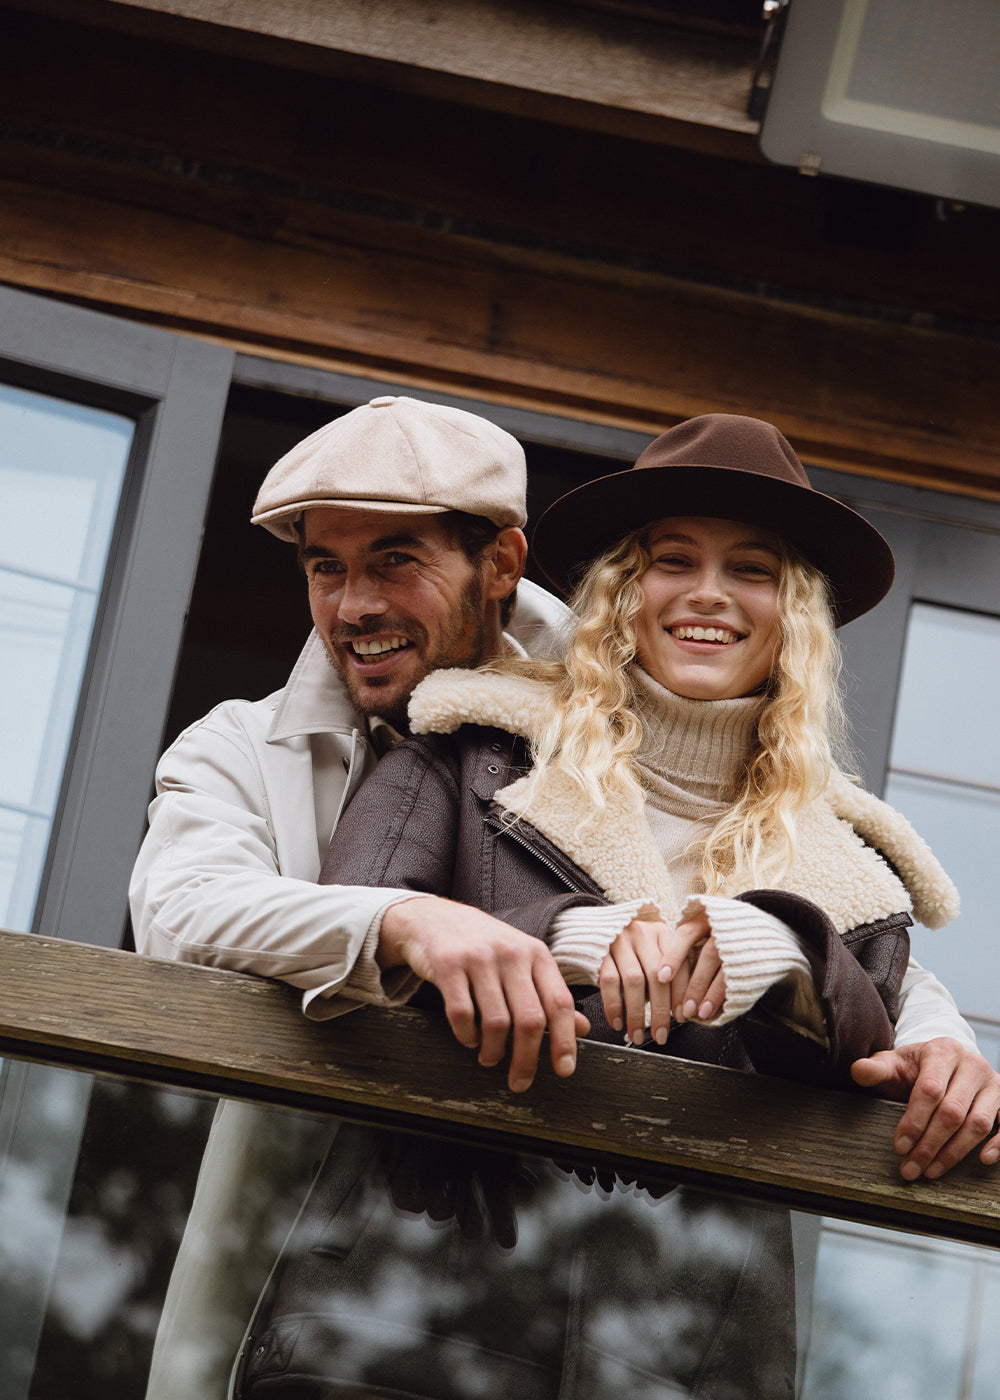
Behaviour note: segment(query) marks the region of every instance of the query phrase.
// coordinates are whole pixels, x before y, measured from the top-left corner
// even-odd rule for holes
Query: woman
[[[384,757],[339,824],[321,879],[430,892],[481,907],[547,942],[597,1037],[662,1053],[848,1086],[851,1062],[890,1045],[912,914],[934,927],[955,915],[955,891],[926,847],[899,815],[849,782],[832,763],[830,745],[838,723],[835,626],[871,608],[890,587],[894,567],[886,541],[853,511],[813,491],[791,448],[774,428],[756,420],[712,414],[665,432],[628,470],[570,491],[542,517],[532,544],[545,573],[563,589],[583,570],[573,605],[579,620],[561,665],[511,659],[479,671],[439,671],[419,685],[409,708],[414,736]],[[449,1147],[347,1126],[337,1137],[258,1321],[245,1394],[365,1395],[603,1397],[625,1386],[646,1397],[773,1398],[794,1391],[795,1329],[791,1240],[787,1211],[719,1200],[660,1182],[641,1194],[577,1164],[573,1186],[552,1165]],[[405,1321],[389,1278],[410,1267],[414,1277]],[[516,1216],[529,1245],[514,1250]]]
[[[958,912],[955,891],[927,848],[899,815],[846,780],[830,758],[840,725],[835,627],[874,606],[892,585],[893,557],[881,535],[851,509],[814,491],[787,441],[772,426],[750,418],[708,414],[667,431],[627,471],[586,484],[558,500],[539,521],[532,547],[547,576],[563,589],[583,573],[573,604],[579,621],[562,665],[511,660],[479,672],[445,671],[426,679],[411,702],[412,738],[381,763],[334,838],[324,878],[449,894],[546,939],[569,983],[601,991],[579,997],[596,1035],[684,1056],[847,1084],[850,1062],[889,1045],[912,913],[933,928]]]

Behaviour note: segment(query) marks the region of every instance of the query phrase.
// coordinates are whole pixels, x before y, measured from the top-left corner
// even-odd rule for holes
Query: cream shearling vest
[[[809,803],[798,818],[798,847],[792,866],[775,887],[809,898],[826,912],[840,933],[904,911],[932,930],[951,922],[958,913],[958,893],[928,847],[902,815],[835,771],[824,796]],[[665,919],[675,921],[680,913],[678,896],[650,831],[641,802],[611,795],[601,820],[581,833],[589,814],[583,796],[564,774],[548,773],[528,808],[523,801],[527,780],[522,777],[497,792],[495,799],[499,806],[530,822],[594,879],[614,903],[637,898],[656,900]],[[498,728],[532,741],[551,710],[544,682],[464,670],[443,670],[429,676],[416,688],[409,707],[413,733],[454,733],[464,722]],[[742,890],[724,887],[721,893],[734,896]]]

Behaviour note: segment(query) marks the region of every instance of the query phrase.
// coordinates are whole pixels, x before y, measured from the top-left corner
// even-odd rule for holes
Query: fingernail
[[[623,1027],[623,1022],[621,1017],[615,1017],[612,1021],[612,1027],[617,1031],[622,1031]]]
[[[662,965],[657,972],[657,979],[659,983],[666,984],[670,982],[673,976],[672,968],[668,965]]]
[[[567,1077],[573,1073],[575,1068],[575,1056],[568,1053],[559,1058],[556,1068],[557,1074],[563,1077]]]
[[[529,1088],[533,1079],[521,1077],[510,1082],[510,1086],[511,1091],[516,1093],[523,1092]]]
[[[698,1009],[696,1004],[691,998],[683,1004],[683,1012],[686,1019],[689,1019],[695,1017]]]
[[[920,1175],[920,1168],[918,1164],[914,1162],[908,1162],[903,1164],[900,1170],[900,1174],[905,1180],[912,1181],[917,1179]]]
[[[710,1019],[714,1011],[714,1007],[710,1000],[705,1000],[698,1010],[698,1017],[705,1020]]]
[[[639,1045],[643,1043],[645,1039],[645,1030],[643,1029],[632,1031],[631,1038],[634,1045]]]
[[[655,1039],[658,1044],[662,1045],[666,1043],[668,1035],[667,1027],[658,1027],[655,1033]]]
[[[930,1179],[936,1179],[944,1174],[945,1168],[941,1165],[937,1163],[932,1163],[925,1169],[924,1174],[925,1178]]]
[[[909,1137],[904,1137],[897,1140],[895,1148],[898,1154],[905,1156],[911,1151],[914,1145],[913,1139]]]
[[[982,1154],[981,1159],[985,1165],[994,1165],[1000,1158],[1000,1146],[985,1149]]]

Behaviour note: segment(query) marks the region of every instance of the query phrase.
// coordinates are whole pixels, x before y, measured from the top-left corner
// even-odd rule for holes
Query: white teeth
[[[738,640],[738,634],[722,627],[682,626],[669,629],[677,639],[705,641],[732,644]]]
[[[369,642],[361,641],[352,641],[350,645],[356,654],[361,656],[378,655],[393,650],[397,650],[408,645],[408,639],[399,636],[387,639],[377,639]]]

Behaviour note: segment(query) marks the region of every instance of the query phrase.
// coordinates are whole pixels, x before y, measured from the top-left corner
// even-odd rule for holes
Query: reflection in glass
[[[3,1400],[226,1400],[232,1358],[272,1265],[287,1243],[258,1313],[244,1378],[244,1395],[282,1400],[400,1396],[453,1400],[602,1400],[622,1392],[635,1400],[772,1400],[793,1394],[796,1308],[804,1325],[805,1399],[997,1400],[1000,1261],[995,1252],[828,1221],[811,1310],[812,1258],[797,1245],[793,1277],[789,1212],[647,1179],[643,1184],[576,1163],[505,1154],[263,1106],[237,1104],[247,1134],[245,1170],[206,1182],[204,1150],[220,1119],[213,1099],[184,1092],[29,1065],[39,1076],[27,1090],[19,1126],[0,1122],[0,1327],[4,1342]],[[162,1312],[187,1223],[207,1224],[191,1215],[199,1169],[218,1231],[185,1269],[187,1308],[166,1323]],[[221,1347],[192,1383],[191,1349],[207,1338]],[[64,1219],[52,1220],[60,1175],[73,1183]],[[147,1389],[157,1333],[166,1341],[156,1382]]]
[[[693,1394],[759,1400],[793,1396],[795,1366],[794,1284],[788,1212],[679,1188],[655,1177],[639,1183],[588,1167],[470,1148],[346,1124],[340,1128],[254,1327],[239,1395],[249,1400],[261,1397],[410,1396],[428,1400],[559,1400],[597,1400],[620,1392],[650,1400]]]
[[[969,1400],[973,1394],[993,1400],[1000,1394],[1000,1369],[989,1369],[989,1357],[997,1355],[996,1307],[1000,1265],[995,1252],[864,1226],[827,1221],[822,1238],[803,1400],[878,1394],[880,1400]],[[975,1392],[969,1388],[974,1374],[983,1378]]]
[[[0,730],[5,736],[0,763],[0,925],[17,930],[30,928],[91,636],[134,426],[125,417],[0,384],[0,664],[5,681],[0,691]]]

